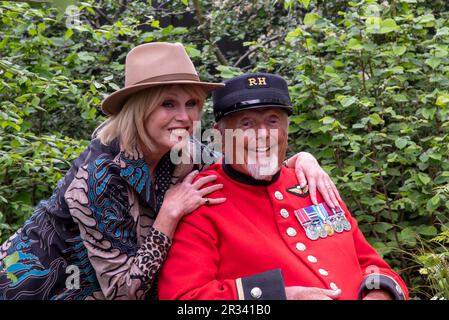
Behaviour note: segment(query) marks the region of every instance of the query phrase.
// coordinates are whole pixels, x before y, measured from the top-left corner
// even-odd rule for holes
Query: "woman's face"
[[[175,86],[163,91],[161,103],[150,115],[145,122],[146,128],[146,132],[150,138],[157,150],[161,152],[167,152],[182,139],[178,137],[185,137],[193,132],[193,121],[200,121],[202,101],[197,98],[190,95],[180,88]]]

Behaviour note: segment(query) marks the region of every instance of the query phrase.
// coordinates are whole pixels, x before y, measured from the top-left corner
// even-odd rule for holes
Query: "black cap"
[[[225,116],[231,113],[247,109],[267,107],[279,107],[284,109],[290,116],[293,111],[288,91],[288,87],[286,81],[278,75],[266,73],[252,73],[235,77],[224,82],[226,87],[212,91],[215,121],[218,121]]]

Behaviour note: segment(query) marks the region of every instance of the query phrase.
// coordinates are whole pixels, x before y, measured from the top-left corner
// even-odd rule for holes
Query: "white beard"
[[[246,165],[247,170],[250,176],[257,180],[267,180],[277,173],[279,169],[278,156],[276,152],[275,154],[269,157],[262,157],[257,159],[256,163],[250,163]]]

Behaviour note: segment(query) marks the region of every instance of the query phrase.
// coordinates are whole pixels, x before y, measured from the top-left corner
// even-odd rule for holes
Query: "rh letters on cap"
[[[248,78],[247,79],[247,87],[250,88],[269,87],[268,82],[266,77],[250,77]]]

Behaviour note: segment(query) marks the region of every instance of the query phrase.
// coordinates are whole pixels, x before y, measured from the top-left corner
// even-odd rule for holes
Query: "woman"
[[[170,159],[170,150],[178,141],[172,137],[192,132],[193,122],[200,119],[203,103],[208,92],[223,85],[201,82],[182,44],[152,43],[135,47],[127,56],[125,68],[125,87],[113,93],[103,101],[102,109],[110,117],[106,123],[98,128],[90,145],[73,163],[67,174],[59,183],[50,199],[40,202],[31,218],[0,249],[0,299],[142,299],[149,296],[150,289],[155,287],[155,276],[165,258],[178,222],[182,217],[200,206],[222,203],[226,199],[208,199],[206,195],[223,187],[217,184],[202,188],[215,180],[215,175],[192,182],[202,165],[174,165]],[[296,164],[302,184],[309,172],[309,188],[314,192],[316,182],[321,192],[325,193],[331,206],[337,201],[338,193],[328,176],[319,167],[315,159],[303,155],[289,160],[290,165]]]

